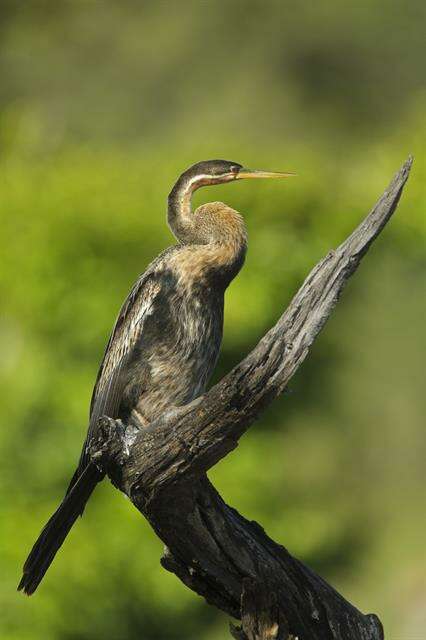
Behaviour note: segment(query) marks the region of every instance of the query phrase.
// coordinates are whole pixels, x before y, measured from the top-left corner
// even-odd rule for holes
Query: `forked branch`
[[[278,639],[296,636],[301,640],[378,640],[383,637],[380,623],[375,615],[364,616],[326,583],[267,536],[260,526],[245,519],[225,504],[205,476],[206,471],[237,446],[239,439],[263,408],[282,392],[308,353],[310,347],[330,315],[347,281],[357,268],[362,258],[395,211],[412,163],[409,157],[371,212],[345,241],[315,266],[282,316],[248,356],[195,404],[171,413],[162,420],[146,429],[137,432],[107,418],[101,419],[103,427],[91,446],[92,458],[106,470],[116,486],[128,495],[134,504],[147,518],[167,547],[162,563],[188,586],[212,603],[242,621],[242,628],[233,631],[234,636],[254,640]]]

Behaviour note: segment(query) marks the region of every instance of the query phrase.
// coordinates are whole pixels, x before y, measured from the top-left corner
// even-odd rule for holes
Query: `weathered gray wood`
[[[413,162],[409,158],[371,212],[345,241],[315,266],[280,319],[247,357],[194,405],[172,412],[161,421],[144,430],[131,429],[107,418],[101,419],[102,428],[96,440],[91,442],[91,457],[107,471],[114,484],[129,496],[133,503],[146,517],[158,535],[167,545],[161,565],[174,573],[190,588],[204,597],[209,602],[242,621],[242,628],[232,632],[250,640],[280,639],[291,635],[308,640],[378,640],[383,638],[382,626],[376,616],[362,614],[322,579],[267,536],[257,523],[248,521],[223,501],[205,475],[206,471],[236,446],[241,436],[264,407],[282,392],[306,356],[310,347],[334,308],[347,281],[357,268],[361,259],[394,212]]]

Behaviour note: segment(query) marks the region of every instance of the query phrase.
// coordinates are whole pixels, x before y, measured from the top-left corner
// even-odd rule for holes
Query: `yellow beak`
[[[275,172],[259,170],[253,170],[245,168],[242,168],[237,175],[235,179],[252,178],[284,178],[296,176],[297,174],[290,172]]]

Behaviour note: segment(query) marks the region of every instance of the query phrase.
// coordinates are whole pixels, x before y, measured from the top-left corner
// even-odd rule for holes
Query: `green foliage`
[[[0,48],[1,69],[11,69],[0,93],[0,211],[2,232],[0,345],[1,423],[1,637],[7,640],[101,640],[167,640],[228,638],[225,619],[158,566],[163,546],[128,502],[106,483],[99,487],[35,596],[28,600],[15,592],[24,556],[66,488],[85,433],[91,389],[113,320],[133,281],[151,259],[173,239],[165,224],[165,197],[176,176],[190,163],[207,157],[227,157],[254,167],[298,171],[300,177],[284,182],[242,182],[201,191],[195,202],[222,199],[246,215],[250,242],[246,265],[227,295],[224,345],[216,378],[236,364],[277,317],[313,264],[346,235],[368,210],[410,150],[418,156],[398,213],[361,267],[288,394],[274,404],[210,476],[227,500],[337,585],[360,609],[377,611],[391,636],[421,633],[411,622],[420,616],[414,601],[400,592],[419,594],[426,562],[423,539],[425,510],[419,510],[425,483],[424,397],[423,382],[425,247],[425,97],[417,85],[415,14],[408,30],[398,29],[409,20],[395,2],[384,27],[381,1],[345,12],[334,0],[325,8],[295,9],[285,17],[281,4],[271,0],[268,12],[256,4],[191,3],[166,34],[162,27],[168,16],[167,3],[147,3],[140,15],[132,3],[105,3],[103,13],[92,3],[29,3],[21,13],[2,3],[4,40]],[[402,46],[407,56],[396,69],[400,87],[384,73],[389,59],[396,64]],[[107,66],[100,63],[109,34],[113,38]],[[102,98],[112,107],[98,115],[90,110]],[[213,25],[221,29],[223,40],[207,40]],[[123,70],[123,94],[114,84]]]

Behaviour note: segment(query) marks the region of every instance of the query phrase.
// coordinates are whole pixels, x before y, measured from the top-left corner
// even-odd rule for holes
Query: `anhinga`
[[[246,228],[241,214],[221,202],[208,203],[191,211],[191,196],[198,187],[229,182],[244,178],[265,178],[286,177],[293,174],[248,170],[237,163],[223,160],[213,160],[196,163],[179,177],[168,198],[168,223],[179,244],[168,248],[154,260],[136,282],[118,315],[99,370],[92,397],[88,432],[78,465],[62,503],[45,526],[26,560],[19,588],[29,595],[34,592],[78,516],[82,514],[86,503],[97,484],[105,476],[90,459],[87,446],[97,429],[99,416],[107,416],[128,423],[133,422],[140,428],[150,423],[172,408],[187,404],[203,393],[217,360],[222,337],[224,292],[243,265],[247,244]]]

